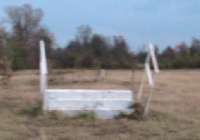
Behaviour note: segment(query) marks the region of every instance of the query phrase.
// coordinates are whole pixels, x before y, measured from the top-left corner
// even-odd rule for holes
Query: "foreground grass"
[[[39,90],[38,77],[36,72],[30,71],[23,75],[22,72],[14,73],[14,74],[8,86],[1,85],[0,90],[0,139],[5,140],[63,140],[125,140],[129,140],[133,139],[138,140],[186,140],[196,140],[200,139],[200,119],[200,111],[199,107],[200,95],[199,96],[200,87],[198,84],[200,80],[200,71],[164,71],[158,78],[158,86],[157,86],[152,105],[152,110],[149,118],[140,121],[127,119],[111,120],[97,120],[92,117],[84,116],[85,115],[73,119],[67,118],[59,113],[43,114],[37,101],[39,100]],[[85,71],[84,77],[80,79],[76,79],[80,73],[79,71],[65,71],[63,72],[55,72],[50,78],[51,87],[70,88],[105,88],[126,89],[132,87],[131,78],[131,73],[128,71],[109,71],[109,75],[105,81],[99,82],[91,82],[95,77],[95,71]],[[136,90],[141,76],[141,72],[136,72],[134,78],[134,86]],[[148,91],[146,86],[146,93]]]

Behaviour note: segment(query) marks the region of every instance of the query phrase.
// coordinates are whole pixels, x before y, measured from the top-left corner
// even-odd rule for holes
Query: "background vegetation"
[[[0,24],[0,68],[4,70],[9,68],[14,70],[29,69],[37,69],[39,60],[39,47],[38,43],[41,39],[46,42],[48,58],[50,67],[57,68],[91,68],[122,69],[139,68],[144,61],[147,52],[143,51],[138,52],[130,51],[129,46],[127,42],[123,36],[115,36],[111,38],[104,37],[103,35],[93,32],[89,26],[85,25],[80,26],[74,39],[69,42],[66,46],[60,47],[56,47],[55,39],[54,34],[50,32],[48,28],[42,26],[41,22],[43,18],[44,12],[40,9],[34,8],[30,5],[24,4],[26,5],[9,7],[5,10],[7,22],[12,29],[8,31]],[[169,46],[163,51],[159,51],[159,47],[157,47],[157,54],[161,68],[173,69],[188,68],[200,68],[200,40],[195,37],[190,45],[183,42],[176,46],[175,47]]]

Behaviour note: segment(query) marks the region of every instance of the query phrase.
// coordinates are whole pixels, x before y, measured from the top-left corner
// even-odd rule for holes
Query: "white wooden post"
[[[160,69],[159,71],[159,68],[156,56],[155,51],[156,51],[154,45],[150,43],[149,45],[149,49],[152,61],[155,73],[159,73]]]
[[[48,74],[47,62],[45,48],[45,43],[42,39],[39,44],[40,46],[40,92],[42,96],[43,100],[43,109],[46,110],[46,97],[45,99],[46,90],[48,87],[48,78],[47,74]]]
[[[152,98],[155,87],[155,74],[156,73],[160,73],[158,72],[160,71],[159,68],[155,53],[155,49],[153,45],[154,44],[149,44],[148,48],[149,48],[150,59],[148,59],[148,60],[145,64],[145,70],[148,78],[148,82],[150,87],[150,93],[148,98],[147,101],[146,106],[145,104],[144,116],[147,116],[149,112],[150,106],[150,105]],[[152,60],[154,71],[154,72],[156,72],[154,73],[151,72],[150,64],[150,60]]]

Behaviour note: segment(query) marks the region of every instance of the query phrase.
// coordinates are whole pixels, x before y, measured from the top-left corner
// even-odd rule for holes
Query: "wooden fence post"
[[[46,110],[46,100],[45,93],[46,95],[46,90],[48,87],[48,75],[47,77],[48,73],[47,62],[45,50],[45,42],[41,40],[40,43],[40,91],[43,103],[43,109]]]

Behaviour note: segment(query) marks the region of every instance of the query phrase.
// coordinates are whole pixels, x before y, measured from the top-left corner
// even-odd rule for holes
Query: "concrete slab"
[[[97,118],[106,119],[110,119],[115,117],[121,113],[125,113],[128,114],[134,111],[128,107],[134,103],[133,94],[131,90],[83,90],[79,89],[75,90],[71,90],[67,89],[68,90],[52,89],[47,89],[44,98],[45,98],[45,102],[46,110],[51,111],[62,111],[68,116],[72,117],[78,115],[82,113],[90,112],[94,112]]]

